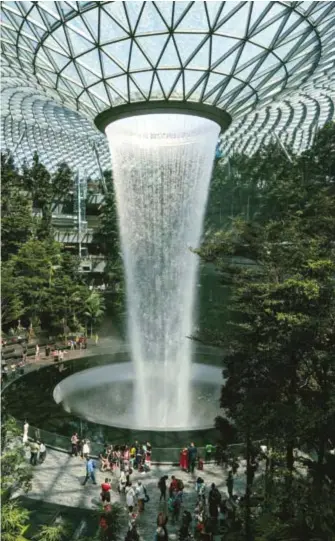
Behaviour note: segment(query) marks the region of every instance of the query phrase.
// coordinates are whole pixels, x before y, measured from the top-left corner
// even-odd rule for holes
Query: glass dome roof
[[[63,130],[71,141],[71,131],[78,133],[84,149],[91,137],[104,146],[91,122],[98,114],[112,106],[142,101],[173,100],[205,103],[226,111],[233,117],[233,123],[223,139],[223,147],[229,133],[230,139],[227,148],[235,150],[237,142],[252,151],[261,139],[268,136],[272,126],[281,134],[294,135],[293,131],[307,126],[311,134],[310,122],[315,127],[333,116],[333,75],[335,52],[335,2],[246,2],[242,1],[212,2],[122,2],[4,1],[1,5],[3,78],[3,104],[2,127],[7,142],[11,132],[16,130],[16,142],[22,130],[22,122],[30,126],[29,138],[50,140]]]

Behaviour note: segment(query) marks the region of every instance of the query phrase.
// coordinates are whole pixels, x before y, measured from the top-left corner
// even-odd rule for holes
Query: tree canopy
[[[334,234],[335,230],[335,128],[333,123],[319,132],[312,147],[298,157],[290,151],[290,159],[275,145],[260,149],[253,157],[233,156],[229,167],[221,169],[221,189],[238,179],[238,188],[243,197],[239,199],[234,194],[234,214],[227,211],[223,225],[211,224],[199,253],[203,261],[214,266],[222,281],[230,290],[227,306],[222,307],[222,325],[220,329],[204,329],[197,339],[223,348],[225,383],[222,388],[221,405],[224,413],[245,444],[247,482],[243,540],[302,539],[332,540],[335,532],[330,516],[334,514],[335,490],[334,479],[329,479],[329,450],[335,446],[335,291],[334,286],[335,264]],[[252,441],[265,441],[273,456],[281,457],[269,471],[262,493],[266,503],[257,518],[251,514],[251,501],[254,488],[251,464],[255,453]],[[299,458],[295,453],[295,448],[304,449],[310,457],[303,476],[298,468]],[[218,427],[227,425],[219,418]]]

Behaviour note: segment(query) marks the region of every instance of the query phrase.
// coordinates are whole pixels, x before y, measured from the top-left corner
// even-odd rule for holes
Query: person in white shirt
[[[39,453],[39,457],[40,463],[43,463],[45,461],[46,455],[46,447],[42,441],[40,444]]]
[[[89,443],[88,440],[84,440],[82,451],[83,456],[86,457],[90,454],[90,449],[88,443]]]
[[[27,421],[25,421],[23,428],[23,438],[22,440],[24,444],[28,442],[28,437],[29,425]]]
[[[146,494],[146,490],[144,486],[141,481],[138,481],[135,491],[138,503],[138,511],[140,512],[144,511],[144,506]]]
[[[127,477],[125,471],[121,471],[119,479],[119,491],[120,493],[124,491],[126,486],[127,481]]]
[[[133,488],[131,483],[128,484],[130,485],[125,488],[126,498],[126,503],[128,507],[128,509],[130,513],[133,511],[135,504],[135,500],[136,496],[134,488]]]

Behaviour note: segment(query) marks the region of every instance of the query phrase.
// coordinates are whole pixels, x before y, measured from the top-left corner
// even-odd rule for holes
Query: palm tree
[[[102,296],[99,292],[92,291],[86,301],[85,306],[86,309],[84,313],[88,318],[90,322],[90,335],[92,339],[93,333],[93,324],[97,322],[104,314],[105,310],[104,300]]]
[[[29,517],[29,511],[21,507],[15,501],[11,501],[2,505],[1,510],[1,535],[3,541],[25,541],[26,539],[24,536],[25,531],[29,528],[29,524],[27,524]]]
[[[71,529],[68,524],[59,522],[60,523],[55,523],[51,525],[43,525],[40,530],[40,532],[33,538],[39,541],[63,541],[69,538],[69,534],[71,533]]]

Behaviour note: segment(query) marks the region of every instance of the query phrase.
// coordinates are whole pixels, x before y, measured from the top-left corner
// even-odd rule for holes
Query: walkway
[[[90,480],[85,486],[81,485],[85,476],[85,461],[78,457],[72,457],[66,454],[53,450],[48,450],[46,461],[42,464],[35,467],[32,489],[28,494],[29,498],[67,506],[79,508],[96,509],[99,505],[100,485],[107,475],[112,478],[112,502],[120,502],[125,505],[124,496],[120,496],[117,491],[118,472],[112,476],[101,472],[97,469],[97,486],[92,485]],[[181,472],[178,468],[170,466],[155,466],[150,472],[141,474],[135,470],[131,478],[134,485],[139,478],[147,488],[151,500],[146,505],[145,511],[138,520],[139,530],[141,537],[144,541],[150,541],[154,536],[157,513],[164,509],[164,504],[159,502],[159,490],[157,486],[158,479],[163,475],[174,475],[183,480],[185,486],[184,491],[184,508],[193,512],[195,506],[196,498],[194,487],[196,478],[199,474],[204,479],[208,490],[213,482],[217,485],[222,494],[226,494],[226,473],[222,468],[215,465],[205,465],[205,471],[201,472],[196,471],[194,475]],[[243,463],[235,479],[235,493],[244,493],[244,468]],[[168,530],[174,540],[177,528],[168,523]],[[27,460],[30,455],[27,451]]]

